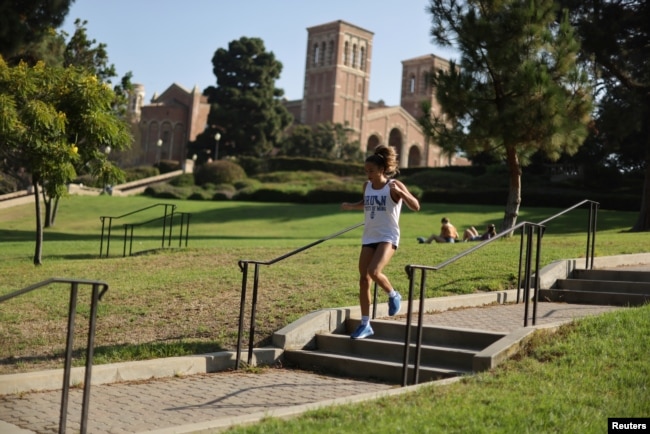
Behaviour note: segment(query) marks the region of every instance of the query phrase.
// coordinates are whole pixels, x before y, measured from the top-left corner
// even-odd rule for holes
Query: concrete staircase
[[[369,338],[354,341],[349,336],[359,323],[359,319],[346,319],[345,329],[334,333],[317,333],[314,344],[311,349],[286,350],[283,357],[287,365],[307,370],[339,375],[390,382],[398,384],[402,383],[405,330],[407,324],[388,320],[372,320],[372,326],[375,334]],[[435,326],[424,326],[423,330],[419,376],[419,382],[430,381],[472,373],[474,356],[506,335],[505,333]],[[409,381],[412,380],[415,348],[414,342],[409,352],[410,360]],[[416,327],[412,326],[411,340],[415,342],[416,336]]]
[[[575,269],[565,278],[556,280],[554,285],[548,289],[541,289],[539,296],[540,301],[547,301],[573,303],[624,306],[636,306],[650,302],[650,272],[645,271],[596,269],[596,270]]]

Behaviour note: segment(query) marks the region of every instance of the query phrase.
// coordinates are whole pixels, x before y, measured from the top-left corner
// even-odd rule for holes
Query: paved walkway
[[[269,367],[258,372],[224,372],[136,382],[93,386],[91,390],[88,430],[91,434],[126,433],[172,433],[217,432],[233,425],[256,421],[263,417],[274,416],[280,417],[298,414],[306,410],[328,405],[349,403],[408,391],[419,386],[403,388],[394,385],[322,375],[307,372]],[[26,433],[58,433],[61,391],[49,391],[0,396],[0,434]],[[460,309],[425,315],[425,322],[430,324],[496,331],[511,331],[523,326],[524,304],[514,304]],[[551,324],[610,311],[617,307],[552,303],[540,303],[537,314],[537,325]],[[72,389],[69,398],[68,432],[79,432],[83,390]],[[532,316],[532,303],[528,310]]]

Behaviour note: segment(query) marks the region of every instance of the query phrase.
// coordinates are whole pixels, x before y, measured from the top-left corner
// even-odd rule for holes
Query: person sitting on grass
[[[487,227],[486,232],[481,235],[478,232],[473,226],[465,230],[463,238],[463,242],[472,241],[484,241],[496,236],[496,230],[494,224],[489,224]]]
[[[428,238],[418,237],[417,239],[419,243],[432,243],[434,240],[438,243],[455,243],[458,239],[458,233],[455,227],[450,222],[446,216],[441,219],[441,227],[439,235],[433,234]]]

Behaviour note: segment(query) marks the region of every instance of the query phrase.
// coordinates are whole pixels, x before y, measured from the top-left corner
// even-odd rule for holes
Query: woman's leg
[[[377,283],[386,293],[390,292],[393,288],[387,276],[383,272],[384,267],[388,264],[395,252],[395,249],[391,243],[385,242],[378,245],[370,262],[367,271],[371,279]]]
[[[392,243],[379,243],[375,249],[364,246],[361,251],[359,261],[360,282],[359,283],[359,299],[362,316],[368,316],[370,311],[371,293],[370,289],[371,281],[375,281],[386,293],[390,292],[393,288],[387,276],[383,274],[383,268],[387,265],[394,254],[395,250]]]
[[[369,316],[371,294],[370,296],[370,288],[371,278],[368,272],[369,265],[375,253],[375,249],[371,247],[363,246],[362,247],[359,258],[359,300],[362,316]]]

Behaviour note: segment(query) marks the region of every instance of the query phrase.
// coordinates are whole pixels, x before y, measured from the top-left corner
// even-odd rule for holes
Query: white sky
[[[283,71],[275,86],[284,90],[286,99],[302,99],[307,38],[306,28],[340,19],[374,32],[370,88],[370,100],[375,101],[382,99],[389,105],[398,105],[401,79],[401,61],[428,54],[449,58],[454,56],[453,51],[433,46],[430,35],[431,17],[425,10],[428,0],[187,0],[183,1],[161,0],[76,0],[72,5],[62,29],[72,35],[76,18],[88,21],[87,28],[89,38],[106,44],[110,62],[115,65],[119,78],[128,71],[133,72],[133,82],[143,84],[146,92],[145,99],[148,103],[155,92],[161,93],[174,82],[190,90],[196,85],[201,91],[208,86],[216,84],[211,62],[214,52],[219,48],[227,48],[229,42],[243,36],[262,38],[267,51],[271,51],[283,65]]]

